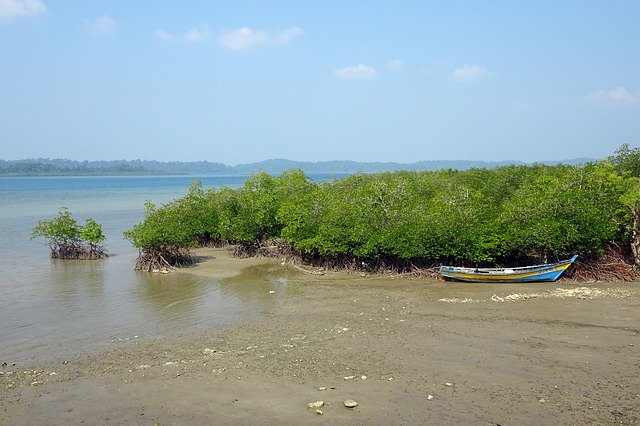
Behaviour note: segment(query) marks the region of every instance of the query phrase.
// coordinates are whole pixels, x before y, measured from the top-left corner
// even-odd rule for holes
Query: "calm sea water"
[[[205,327],[241,321],[247,318],[257,318],[274,299],[257,296],[268,293],[269,280],[282,284],[282,277],[263,277],[252,283],[230,280],[219,282],[186,274],[157,275],[133,271],[137,251],[121,234],[143,219],[144,204],[148,199],[159,205],[184,195],[195,176],[166,177],[146,177],[0,177],[0,362],[21,364],[35,360],[44,360],[97,350],[125,341],[191,333]],[[105,243],[111,255],[108,259],[96,261],[51,260],[43,240],[29,240],[31,230],[39,219],[52,219],[61,207],[67,207],[81,224],[89,216],[101,223],[107,239]],[[204,187],[239,187],[246,181],[246,176],[198,176]],[[337,176],[315,175],[314,180],[330,180]]]

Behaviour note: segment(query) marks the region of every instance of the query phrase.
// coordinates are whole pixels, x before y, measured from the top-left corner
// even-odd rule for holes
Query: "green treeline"
[[[491,168],[511,164],[523,164],[509,161],[497,162],[459,160],[450,161],[435,160],[404,164],[389,162],[320,161],[316,162],[309,162],[280,159],[273,159],[252,163],[229,166],[221,163],[205,161],[185,162],[177,161],[163,162],[147,160],[80,161],[65,159],[40,159],[0,160],[0,176],[101,176],[124,175],[205,175],[210,174],[247,175],[260,171],[275,175],[293,169],[299,169],[307,173],[346,173],[369,172],[375,173],[395,170],[428,171],[451,168],[464,170],[472,168]],[[562,164],[575,164],[586,163],[586,159],[563,160]]]
[[[269,239],[278,239],[306,259],[351,259],[420,264],[425,265],[439,262],[461,264],[528,263],[534,261],[564,258],[574,254],[597,259],[611,243],[629,247],[636,238],[639,192],[637,178],[617,156],[608,161],[577,166],[561,165],[504,166],[492,169],[446,170],[431,172],[413,172],[405,171],[356,175],[330,183],[315,183],[297,169],[274,177],[266,173],[253,174],[240,189],[203,189],[196,180],[185,196],[159,207],[147,203],[146,219],[124,234],[142,251],[164,253],[213,242],[227,242],[255,246]]]
[[[68,160],[25,160],[8,162],[0,160],[0,176],[86,176],[139,175],[162,174],[161,172],[149,170],[139,165],[122,162],[80,162]]]

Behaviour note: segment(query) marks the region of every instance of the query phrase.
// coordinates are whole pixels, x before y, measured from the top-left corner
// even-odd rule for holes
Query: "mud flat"
[[[15,425],[48,424],[155,424],[167,425],[234,424],[584,424],[640,424],[640,287],[639,283],[473,284],[456,284],[400,277],[305,273],[274,260],[230,259],[220,250],[200,251],[203,262],[186,273],[251,282],[266,275],[287,274],[289,285],[285,288],[274,286],[264,297],[284,297],[285,302],[269,308],[264,321],[215,327],[197,335],[145,341],[39,365],[3,365],[0,369],[0,423]]]

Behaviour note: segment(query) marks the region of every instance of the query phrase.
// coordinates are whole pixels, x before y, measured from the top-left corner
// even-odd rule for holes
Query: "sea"
[[[237,188],[243,185],[248,176],[220,176],[0,177],[0,363],[21,365],[94,352],[127,342],[192,334],[202,329],[249,320],[259,320],[281,292],[270,294],[269,286],[287,284],[282,277],[263,277],[253,282],[242,280],[216,280],[187,273],[153,274],[133,270],[138,251],[123,236],[123,232],[144,219],[144,205],[147,200],[161,205],[184,195],[194,180],[199,179],[205,188]],[[108,259],[91,261],[50,259],[48,247],[42,239],[30,239],[32,229],[40,219],[53,219],[62,207],[66,207],[81,225],[89,216],[101,224],[106,238],[105,245],[110,254]],[[314,181],[331,181],[346,176],[338,174],[309,175]]]

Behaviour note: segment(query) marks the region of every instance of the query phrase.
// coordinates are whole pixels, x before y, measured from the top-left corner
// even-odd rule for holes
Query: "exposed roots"
[[[56,259],[70,259],[89,260],[102,259],[108,257],[108,252],[104,246],[92,244],[94,245],[87,244],[80,242],[69,242],[71,243],[50,246],[50,257]]]
[[[196,237],[198,247],[222,247],[228,244],[228,242],[220,240],[221,239],[215,239],[208,235],[200,235]]]
[[[230,247],[231,254],[235,257],[243,258],[257,256],[257,257],[278,258],[283,259],[292,265],[302,265],[314,268],[313,274],[319,271],[338,271],[352,273],[364,273],[383,275],[401,275],[417,277],[434,278],[438,277],[438,267],[432,262],[414,262],[388,257],[373,259],[364,259],[351,256],[328,256],[306,255],[294,249],[284,240],[279,238],[262,242],[256,241],[249,243],[242,243]]]
[[[594,281],[625,282],[634,281],[637,276],[637,272],[633,264],[632,256],[624,250],[617,246],[612,246],[601,257],[594,259],[579,259],[570,267],[565,276],[568,279],[580,282]]]
[[[134,269],[139,270],[145,270],[149,272],[158,271],[164,271],[178,267],[191,265],[195,260],[188,248],[177,246],[169,246],[171,247],[149,248],[140,250]]]
[[[245,243],[232,246],[231,251],[233,256],[243,258],[255,256],[264,257],[274,257],[286,260],[290,264],[314,268],[310,273],[318,273],[318,271],[338,271],[352,273],[365,273],[380,275],[401,275],[415,277],[435,279],[439,278],[439,263],[427,260],[409,261],[391,257],[383,257],[372,259],[363,259],[348,255],[340,256],[329,256],[307,255],[295,250],[283,239],[274,239],[270,241]],[[579,282],[599,281],[610,282],[625,282],[634,281],[638,276],[637,271],[634,267],[631,254],[618,246],[612,246],[601,257],[589,259],[580,258],[566,271],[564,279]]]
[[[246,258],[256,256],[261,246],[259,242],[246,242],[233,246],[232,251],[232,256],[239,258]]]
[[[432,278],[436,278],[438,274],[438,267],[431,262],[413,262],[401,259],[387,257],[372,259],[362,259],[351,256],[331,257],[324,257],[318,258],[301,256],[298,260],[302,263],[311,265],[328,270],[339,271],[344,271],[350,273],[365,273],[377,275],[401,275],[413,277]]]

